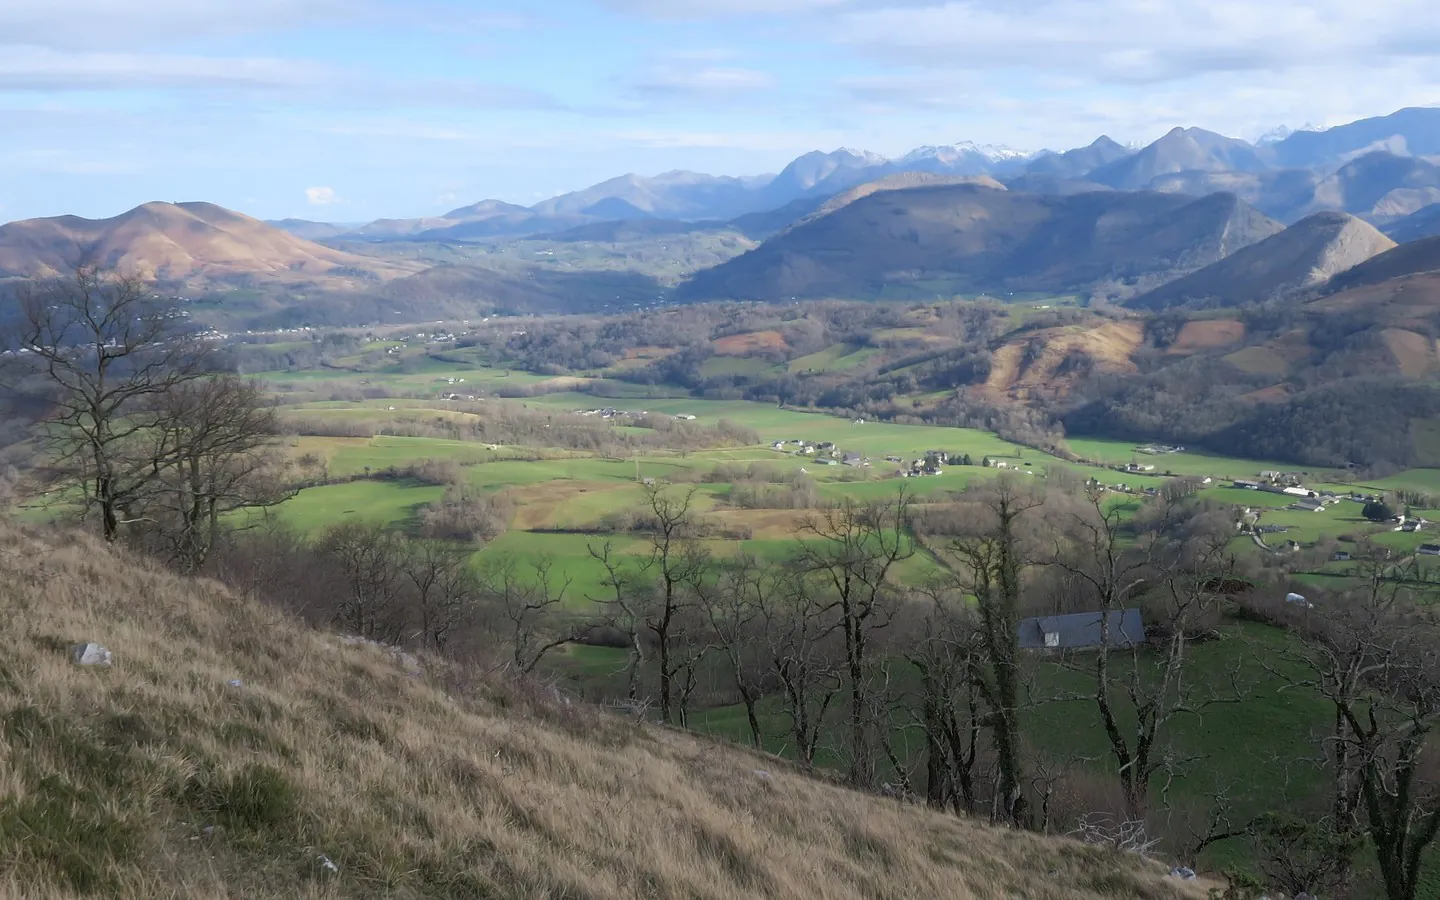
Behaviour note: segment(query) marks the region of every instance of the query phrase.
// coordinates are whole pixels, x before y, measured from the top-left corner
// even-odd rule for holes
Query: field
[[[1307,546],[1344,536],[1369,535],[1398,550],[1410,552],[1425,538],[1371,526],[1348,501],[1319,514],[1286,509],[1296,498],[1229,487],[1231,481],[1267,470],[1290,471],[1283,463],[1194,452],[1144,453],[1136,442],[1072,437],[1068,449],[1089,464],[1066,461],[979,430],[850,420],[826,414],[751,402],[674,397],[603,401],[654,416],[692,416],[701,427],[726,421],[753,431],[759,439],[754,446],[688,451],[654,451],[621,459],[544,447],[501,447],[463,440],[378,434],[371,438],[296,437],[290,450],[324,459],[331,477],[349,478],[435,459],[461,466],[467,484],[485,491],[511,491],[519,508],[502,545],[509,551],[546,544],[556,530],[592,530],[608,515],[634,507],[642,497],[638,479],[704,483],[700,505],[728,524],[748,527],[757,545],[788,540],[796,517],[758,517],[723,507],[731,485],[713,480],[715,466],[731,463],[764,463],[777,473],[808,473],[825,499],[867,502],[893,497],[902,484],[918,499],[960,490],[974,480],[996,477],[996,469],[950,466],[938,476],[907,482],[894,477],[911,461],[933,451],[995,460],[1027,475],[1042,477],[1056,469],[1138,493],[1160,487],[1169,474],[1212,478],[1201,496],[1228,505],[1259,509],[1262,524],[1286,527],[1283,539]],[[460,362],[459,352],[441,358],[427,357],[365,373],[327,369],[268,376],[269,384],[287,401],[283,414],[292,421],[350,422],[381,429],[395,422],[452,422],[461,427],[475,418],[439,396],[464,390],[537,412],[585,410],[598,404],[595,395],[562,390],[577,379],[549,378],[496,366]],[[439,488],[411,483],[357,483],[308,489],[278,511],[284,521],[310,534],[349,518],[377,518],[401,527],[413,527],[420,506],[436,498]],[[1360,486],[1374,491],[1405,489],[1440,493],[1440,469],[1416,469]],[[793,441],[825,442],[868,459],[865,468],[826,465],[795,452]],[[867,350],[837,345],[790,363],[817,370],[860,366]],[[575,566],[579,582],[590,582],[583,544],[546,549],[560,567]],[[1314,487],[1348,491],[1335,471],[1304,472]],[[749,356],[712,356],[710,364],[740,369],[768,364]],[[719,349],[742,354],[757,340],[769,348],[775,335],[748,335]],[[544,389],[538,396],[505,400],[488,393],[508,386]],[[384,387],[390,397],[350,399],[368,387]],[[644,429],[614,424],[616,434],[644,434]],[[1155,467],[1154,471],[1116,471],[1129,463]],[[1262,552],[1250,542],[1236,542],[1240,552]],[[317,396],[325,391],[348,393],[348,399]]]

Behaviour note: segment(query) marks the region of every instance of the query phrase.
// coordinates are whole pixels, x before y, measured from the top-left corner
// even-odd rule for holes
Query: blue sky
[[[1429,0],[863,0],[410,0],[0,0],[0,221],[43,215],[111,216],[147,200],[206,200],[266,218],[290,216],[342,222],[433,214],[489,197],[526,204],[627,172],[649,174],[679,168],[729,175],[776,171],[800,152],[848,146],[896,155],[920,145],[970,140],[1034,149],[1083,145],[1104,132],[1121,141],[1147,142],[1175,125],[1196,125],[1251,139],[1274,125],[1335,124],[1412,105],[1440,105],[1440,21]]]

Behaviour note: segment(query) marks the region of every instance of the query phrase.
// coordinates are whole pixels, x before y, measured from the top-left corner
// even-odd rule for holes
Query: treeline
[[[1085,402],[1062,416],[1067,434],[1102,435],[1142,441],[1161,440],[1201,447],[1227,455],[1291,461],[1305,465],[1362,468],[1376,473],[1409,468],[1434,457],[1425,452],[1417,429],[1423,421],[1440,415],[1440,388],[1395,376],[1367,376],[1320,384],[1291,395],[1256,401],[1244,395],[1260,387],[1250,383],[1207,377],[1224,363],[1197,361],[1193,364],[1111,384],[1105,396]]]

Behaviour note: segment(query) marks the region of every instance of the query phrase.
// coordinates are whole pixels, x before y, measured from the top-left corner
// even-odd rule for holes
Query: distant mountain
[[[989,145],[979,145],[968,141],[950,145],[921,147],[889,163],[891,167],[901,172],[924,172],[963,175],[990,175],[1021,168],[1034,154],[1003,146]]]
[[[883,190],[864,196],[829,214],[809,219],[734,260],[696,274],[679,292],[681,298],[783,300],[802,298],[935,295],[990,291],[1080,291],[1104,284],[1156,284],[1198,269],[1281,230],[1281,226],[1228,194],[1199,199],[1154,193],[1099,192],[1056,198],[964,184]]]
[[[1318,184],[1313,205],[1317,208],[1343,209],[1377,222],[1404,217],[1440,200],[1440,164],[1383,151],[1375,151],[1361,156],[1347,163]]]
[[[1129,306],[1154,310],[1178,306],[1200,308],[1245,306],[1280,298],[1328,281],[1332,277],[1396,246],[1394,242],[1366,222],[1342,212],[1321,212],[1310,216],[1276,234],[1240,250],[1208,266],[1129,301]]]
[[[1031,159],[1024,169],[1025,175],[1071,180],[1079,180],[1096,170],[1131,156],[1134,152],[1106,136],[1102,136],[1087,147],[1056,153],[1047,151]]]
[[[265,224],[275,227],[301,238],[312,241],[320,241],[335,237],[352,231],[354,226],[341,225],[291,218],[279,220],[267,220]]]
[[[342,237],[363,240],[384,240],[413,237],[423,232],[446,228],[460,223],[456,220],[442,217],[425,217],[410,219],[379,219],[342,234]]]
[[[1293,223],[1316,209],[1316,190],[1322,179],[1318,173],[1304,169],[1285,169],[1255,172],[1189,170],[1158,176],[1149,183],[1148,189],[1171,193],[1182,193],[1199,196],[1219,191],[1232,193],[1269,216],[1282,222]]]
[[[1276,143],[1272,149],[1276,163],[1284,167],[1333,167],[1365,153],[1377,150],[1384,150],[1400,155],[1420,156],[1440,155],[1440,108],[1412,108],[1403,109],[1386,116],[1365,119],[1320,131],[1299,131]]]
[[[829,199],[825,196],[800,198],[775,209],[764,210],[739,216],[729,222],[730,227],[753,239],[764,239],[786,229],[796,222],[813,212]]]
[[[541,216],[575,215],[621,218],[634,218],[636,214],[666,218],[726,218],[754,209],[746,201],[758,184],[766,183],[766,178],[715,176],[683,171],[673,171],[652,177],[630,174],[611,179],[583,190],[562,195],[535,205],[532,210]],[[601,203],[607,203],[609,210],[617,215],[606,216],[607,208],[603,207],[592,213]],[[624,202],[622,207],[613,201]]]
[[[642,218],[588,223],[545,236],[554,241],[567,243],[582,242],[617,243],[682,234],[698,231],[723,227],[721,223],[696,223],[670,219]]]
[[[1086,179],[1124,190],[1143,190],[1160,176],[1181,172],[1199,171],[1210,172],[1259,172],[1269,167],[1256,148],[1244,141],[1196,128],[1178,128],[1134,154],[1117,160],[1087,173]]]
[[[1396,242],[1402,243],[1440,235],[1440,202],[1425,207],[1410,215],[1387,223],[1382,230]]]
[[[1257,146],[1267,146],[1276,144],[1297,133],[1304,132],[1317,132],[1324,129],[1320,126],[1309,123],[1297,129],[1282,125],[1269,130],[1260,136],[1255,142]]]
[[[442,218],[454,221],[476,221],[502,217],[521,216],[533,213],[529,208],[499,200],[489,199],[468,206],[457,208],[445,214]]]
[[[111,219],[91,220],[70,216],[14,222],[0,227],[0,275],[31,277],[64,273],[81,264],[94,263],[158,281],[187,283],[252,278],[300,283],[310,281],[366,283],[416,270],[412,267],[339,251],[311,242],[260,221],[207,203],[168,203],[150,202]]]
[[[820,217],[834,213],[865,197],[884,191],[908,190],[914,188],[969,184],[1003,191],[1009,188],[987,175],[946,175],[923,172],[904,172],[892,175],[848,189],[830,197],[811,213],[793,223],[791,227],[800,227]]]
[[[1098,191],[1114,191],[1112,187],[1087,180],[1066,178],[1060,176],[1037,173],[1027,173],[1007,178],[1003,182],[1008,189],[1022,192],[1063,196]]]

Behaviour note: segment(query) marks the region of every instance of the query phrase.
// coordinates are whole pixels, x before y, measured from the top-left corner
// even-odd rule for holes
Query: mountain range
[[[1059,196],[1010,191],[999,184],[932,184],[870,193],[830,211],[823,211],[733,260],[696,274],[679,292],[683,299],[721,298],[779,300],[856,296],[929,296],[967,293],[1070,292],[1093,290],[1108,284],[1157,284],[1206,266],[1284,228],[1232,195],[1220,193],[1199,199],[1175,194],[1112,191]]]
[[[1325,130],[1305,129],[1251,143],[1198,128],[1175,128],[1144,148],[1132,149],[1103,136],[1084,148],[1034,153],[967,142],[919,148],[892,159],[869,151],[847,149],[803,154],[774,175],[734,177],[675,171],[651,177],[628,174],[527,207],[490,199],[431,218],[382,220],[332,234],[327,224],[285,219],[274,224],[304,237],[317,239],[469,241],[551,233],[594,222],[656,218],[695,222],[724,222],[838,192],[895,174],[914,172],[949,175],[994,177],[1013,189],[1046,194],[1069,194],[1100,190],[1153,190],[1198,195],[1230,191],[1271,217],[1288,224],[1317,211],[1334,208],[1382,225],[1440,201],[1440,166],[1425,157],[1440,156],[1440,108],[1411,108]]]

